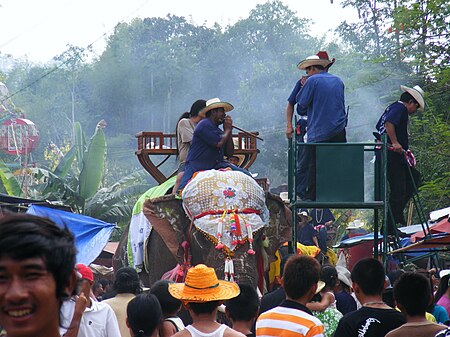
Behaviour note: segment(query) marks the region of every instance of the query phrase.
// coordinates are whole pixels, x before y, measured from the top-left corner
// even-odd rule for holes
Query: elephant
[[[183,273],[183,266],[195,265],[202,263],[215,268],[218,278],[225,279],[225,251],[216,249],[216,244],[204,233],[191,223],[191,219],[187,216],[181,200],[172,194],[145,200],[143,211],[153,228],[145,243],[144,269],[139,274],[144,286],[149,287],[169,271]],[[232,258],[235,276],[234,281],[258,286],[263,293],[264,286],[264,268],[267,268],[269,262],[275,258],[275,252],[281,243],[292,240],[292,215],[290,210],[284,203],[279,196],[262,191],[265,205],[269,211],[266,226],[254,233],[253,242],[254,253],[250,251],[248,241],[233,250]],[[127,247],[129,227],[126,227],[113,260],[113,265],[115,270],[128,264]],[[266,238],[263,246],[263,237]]]

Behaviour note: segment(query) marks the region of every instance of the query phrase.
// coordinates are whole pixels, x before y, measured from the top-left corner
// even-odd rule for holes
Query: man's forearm
[[[227,145],[226,149],[229,156],[233,154],[233,146],[231,146],[231,153],[228,153],[229,148],[229,144],[227,144],[228,140],[230,140],[231,139],[232,131],[231,129],[226,129],[228,130],[225,130],[220,141],[217,143],[216,147],[220,148],[224,146],[225,145]],[[231,145],[233,145],[232,143]]]
[[[286,126],[292,126],[292,121],[294,110],[294,105],[292,103],[288,102],[286,109]]]
[[[385,122],[385,128],[390,140],[392,144],[398,143],[397,136],[396,137],[395,127],[392,123],[388,122]]]

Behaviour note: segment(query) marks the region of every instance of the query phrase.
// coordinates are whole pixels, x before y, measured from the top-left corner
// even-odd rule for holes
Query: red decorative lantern
[[[13,155],[22,155],[30,153],[36,148],[39,137],[39,133],[35,124],[30,120],[23,118],[13,118],[3,122],[0,128],[0,148],[7,153]]]

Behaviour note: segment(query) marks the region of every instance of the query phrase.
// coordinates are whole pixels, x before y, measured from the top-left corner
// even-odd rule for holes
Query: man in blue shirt
[[[234,170],[239,171],[251,176],[248,171],[232,164],[224,159],[225,151],[228,156],[232,156],[234,151],[234,145],[232,139],[232,118],[225,114],[235,108],[229,103],[220,101],[219,97],[206,101],[206,107],[199,112],[199,116],[204,117],[197,125],[194,131],[191,145],[186,159],[185,172],[178,188],[178,192],[184,188],[195,172],[212,169],[230,168]],[[223,131],[218,127],[223,123]]]
[[[344,93],[344,84],[340,78],[325,71],[331,61],[320,57],[317,55],[313,55],[298,64],[298,69],[306,71],[308,78],[296,97],[298,113],[308,116],[307,129],[307,142],[313,143],[326,142],[346,142],[346,134],[345,129],[347,121],[347,116],[345,112]],[[316,152],[315,147],[308,147],[308,152],[310,156],[309,162],[308,179],[308,188],[306,199],[314,201],[316,197]]]
[[[308,153],[305,146],[298,146],[297,151],[296,189],[297,196],[301,199],[305,199],[308,183],[308,170],[309,160]],[[297,103],[297,96],[307,79],[307,76],[302,76],[297,82],[288,99],[288,103],[286,109],[286,135],[288,139],[291,137],[294,132],[292,124],[292,120],[294,112],[294,107]],[[306,141],[307,133],[307,122],[308,118],[306,112],[302,111],[301,110],[299,105],[297,105],[298,120],[296,124],[295,133],[297,143],[303,143]],[[320,58],[325,66],[325,72],[334,64],[335,60],[329,61],[329,57],[326,51],[319,51],[316,55]]]
[[[414,186],[411,181],[408,170],[407,163],[404,154],[409,148],[409,143],[407,126],[409,116],[417,111],[418,108],[424,110],[423,90],[418,86],[411,88],[405,86],[401,86],[402,94],[399,101],[395,102],[388,106],[379,120],[376,126],[379,134],[387,133],[390,146],[390,150],[387,154],[387,176],[390,187],[389,203],[390,209],[390,213],[387,220],[387,225],[389,234],[394,234],[394,224],[400,224],[406,227],[406,222],[404,216],[403,211],[414,190]],[[412,167],[410,167],[416,186],[420,180],[420,173]]]

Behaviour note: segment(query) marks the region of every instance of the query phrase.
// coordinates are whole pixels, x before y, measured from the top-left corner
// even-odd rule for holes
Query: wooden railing
[[[143,168],[152,175],[159,184],[167,180],[172,175],[168,176],[164,175],[159,168],[169,157],[177,153],[176,135],[172,133],[170,134],[165,134],[161,132],[140,132],[135,136],[138,140],[138,147],[136,154]],[[258,152],[256,138],[241,132],[237,134],[233,134],[233,140],[235,144],[234,155],[242,155],[244,159],[240,166],[248,170],[256,159]],[[163,155],[167,156],[157,166],[153,163],[150,156]],[[258,135],[258,133],[254,131],[253,135]]]

